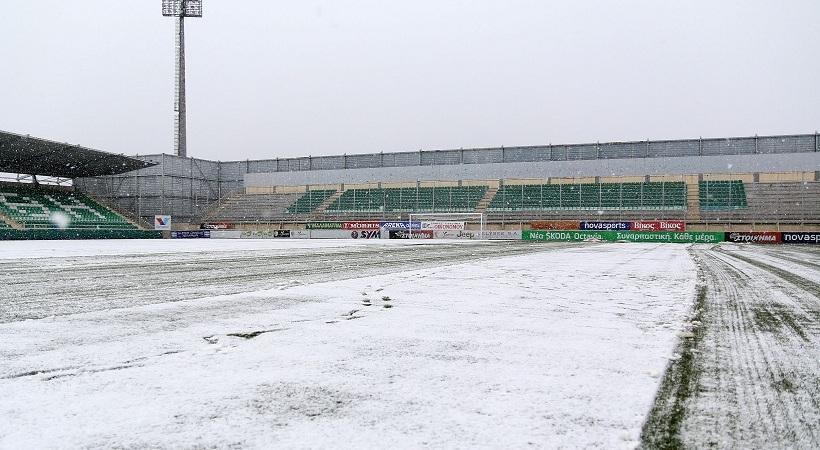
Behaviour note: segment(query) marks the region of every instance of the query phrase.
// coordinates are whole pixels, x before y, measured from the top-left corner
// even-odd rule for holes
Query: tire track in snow
[[[742,256],[718,247],[708,250],[693,250],[706,289],[703,325],[696,333],[688,352],[681,360],[691,362],[693,376],[687,389],[677,390],[686,394],[674,408],[664,407],[669,401],[667,393],[677,388],[666,384],[677,380],[667,375],[644,433],[644,447],[677,447],[820,448],[820,388],[820,306],[817,283],[755,259],[756,247],[745,248]],[[683,418],[667,427],[672,431],[660,439],[656,432],[658,423],[669,425],[676,416]],[[681,371],[677,360],[668,368],[671,374]]]
[[[494,242],[393,246],[367,246],[295,252],[280,251],[212,252],[173,254],[94,257],[80,257],[63,260],[20,259],[4,261],[4,270],[0,274],[0,285],[8,287],[0,296],[0,323],[62,315],[177,301],[275,288],[282,283],[311,283],[461,263],[466,261],[492,258],[567,247],[572,244],[553,244]]]

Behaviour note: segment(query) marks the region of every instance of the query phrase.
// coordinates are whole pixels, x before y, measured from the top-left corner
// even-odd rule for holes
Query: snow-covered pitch
[[[152,241],[0,242],[0,448],[524,448],[625,448],[680,443],[690,446],[817,447],[820,418],[817,406],[820,366],[819,254],[810,248],[769,248],[733,245],[619,244],[444,241],[158,240]]]

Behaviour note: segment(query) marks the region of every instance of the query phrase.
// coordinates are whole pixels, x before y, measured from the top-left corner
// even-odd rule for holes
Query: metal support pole
[[[184,16],[179,16],[176,25],[176,72],[175,95],[175,134],[174,138],[175,152],[176,156],[187,157],[186,122],[186,99],[185,76],[185,55]]]

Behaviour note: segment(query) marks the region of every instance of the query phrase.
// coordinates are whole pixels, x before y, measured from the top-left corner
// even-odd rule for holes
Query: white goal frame
[[[469,219],[473,219],[472,223],[475,223],[475,219],[478,218],[478,222],[480,226],[480,230],[479,239],[483,239],[486,226],[486,219],[485,213],[450,213],[443,212],[439,213],[413,213],[409,214],[409,223],[412,237],[412,222],[434,221],[438,220],[443,221],[461,221],[465,222],[465,230],[467,229],[466,224],[471,222]]]

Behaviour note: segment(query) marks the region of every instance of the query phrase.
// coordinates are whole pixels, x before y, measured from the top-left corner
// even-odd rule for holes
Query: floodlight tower
[[[186,100],[185,77],[185,50],[184,21],[186,17],[202,17],[202,0],[162,0],[162,15],[177,18],[176,27],[176,37],[175,41],[176,53],[174,122],[174,148],[176,156],[187,157],[186,128]]]

